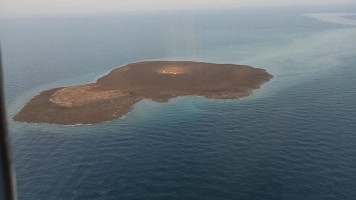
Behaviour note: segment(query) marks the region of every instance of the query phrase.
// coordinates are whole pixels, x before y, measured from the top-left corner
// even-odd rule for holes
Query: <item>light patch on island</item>
[[[120,90],[104,90],[97,86],[92,84],[93,85],[84,85],[65,88],[59,90],[53,94],[49,100],[53,103],[54,103],[60,106],[67,107],[74,107],[88,104],[104,100],[108,100],[117,98],[126,95]]]
[[[166,74],[174,75],[183,74],[185,71],[183,69],[172,67],[166,67],[168,68],[164,68],[160,70],[159,69],[159,73]]]

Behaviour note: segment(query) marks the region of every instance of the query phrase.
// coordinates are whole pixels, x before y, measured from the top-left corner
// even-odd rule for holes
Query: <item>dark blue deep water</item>
[[[44,89],[92,82],[112,69],[137,60],[189,60],[222,63],[246,64],[265,69],[276,77],[249,97],[238,100],[212,100],[194,97],[178,97],[167,103],[158,103],[147,100],[138,103],[133,111],[121,119],[89,126],[66,126],[9,122],[13,155],[16,171],[19,200],[36,200],[143,199],[242,199],[275,200],[283,199],[323,200],[328,199],[353,200],[356,196],[356,27],[320,21],[301,14],[334,10],[301,9],[297,10],[249,10],[197,11],[150,13],[133,13],[79,16],[47,16],[23,18],[5,18],[0,21],[8,111],[10,119],[28,100]],[[351,12],[348,8],[336,12]]]

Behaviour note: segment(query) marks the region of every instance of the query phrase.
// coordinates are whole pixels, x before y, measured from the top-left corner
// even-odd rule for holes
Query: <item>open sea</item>
[[[356,25],[344,22],[356,21],[355,15],[335,19],[335,15],[303,15],[317,13],[356,13],[356,5],[331,7],[259,8],[141,12],[113,13],[85,15],[13,17],[0,19],[0,29],[12,154],[16,172],[19,200],[84,200],[135,199],[154,200],[158,199],[181,200],[191,199],[284,200],[356,200]],[[18,123],[9,120],[29,100],[41,91],[57,87],[90,83],[117,67],[141,60],[183,60],[222,63],[244,64],[265,69],[275,77],[251,96],[238,100],[214,100],[196,97],[178,97],[166,103],[157,103],[147,99],[136,104],[133,111],[120,119],[95,125],[75,126]]]

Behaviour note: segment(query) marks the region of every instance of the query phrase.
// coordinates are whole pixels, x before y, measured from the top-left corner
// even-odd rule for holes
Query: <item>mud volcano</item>
[[[88,84],[63,88],[56,88],[42,92],[27,103],[20,112],[12,118],[16,121],[38,123],[65,124],[65,125],[84,124],[92,124],[115,119],[127,113],[132,109],[134,104],[144,99],[151,99],[157,102],[166,102],[170,99],[179,96],[200,96],[213,99],[236,99],[247,96],[252,94],[252,90],[256,89],[273,77],[263,69],[255,68],[250,66],[229,64],[217,64],[197,62],[179,61],[150,61],[129,64],[113,70],[107,75],[97,80],[97,82]]]

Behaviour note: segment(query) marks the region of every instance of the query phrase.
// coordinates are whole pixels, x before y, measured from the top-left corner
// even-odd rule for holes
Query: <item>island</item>
[[[59,88],[52,89],[42,92],[27,103],[13,118],[14,121],[34,123],[43,123],[68,125],[85,124],[92,124],[117,119],[131,111],[136,103],[144,99],[150,99],[157,102],[166,102],[170,99],[180,96],[197,96],[212,99],[237,99],[248,96],[252,94],[252,90],[260,88],[264,83],[269,81],[273,76],[265,70],[244,65],[226,64],[217,64],[200,62],[184,61],[145,61],[126,65],[115,69],[105,76],[90,84]]]

